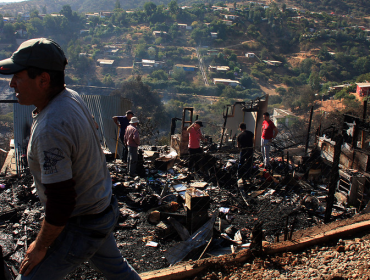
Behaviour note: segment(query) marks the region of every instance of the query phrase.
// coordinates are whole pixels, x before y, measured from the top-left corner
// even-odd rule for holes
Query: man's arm
[[[121,126],[118,120],[118,116],[116,116],[112,117],[113,120],[118,127],[122,127]]]
[[[274,127],[273,131],[274,135],[273,138],[276,138],[277,135],[279,131],[278,131],[277,127]]]
[[[45,188],[45,194],[47,198],[45,210],[45,218],[42,223],[40,230],[35,241],[31,243],[26,253],[26,255],[20,266],[20,273],[26,276],[31,272],[34,267],[42,261],[46,254],[48,248],[56,239],[64,228],[74,209],[76,202],[76,192],[74,188],[75,184],[73,178],[65,181],[49,184],[44,184]]]
[[[137,129],[133,135],[133,139],[138,146],[140,146],[140,139],[139,134]]]
[[[187,129],[187,130],[189,133],[191,129],[194,125],[194,123],[190,125]]]

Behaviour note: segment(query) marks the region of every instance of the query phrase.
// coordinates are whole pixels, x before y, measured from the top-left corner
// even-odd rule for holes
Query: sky
[[[21,2],[26,0],[0,0],[0,3],[8,3]]]

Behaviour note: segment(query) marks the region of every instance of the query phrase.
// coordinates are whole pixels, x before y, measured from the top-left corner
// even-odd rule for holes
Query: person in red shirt
[[[202,148],[200,146],[200,140],[205,141],[205,138],[204,138],[200,129],[203,125],[201,121],[197,120],[187,128],[187,130],[189,134],[189,142],[188,147],[189,155],[190,155],[188,167],[190,169],[194,167],[195,163],[203,152]]]
[[[278,131],[278,130],[274,124],[270,119],[270,116],[268,112],[265,112],[263,115],[264,120],[262,124],[261,146],[261,150],[265,168],[270,167],[269,159],[270,145],[272,140],[277,137]]]

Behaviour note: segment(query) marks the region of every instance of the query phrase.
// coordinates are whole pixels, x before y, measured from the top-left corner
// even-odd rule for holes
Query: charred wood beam
[[[0,220],[7,220],[11,218],[12,217],[17,214],[18,211],[22,211],[27,207],[23,206],[19,206],[21,207],[17,207],[6,211],[4,211],[1,213],[0,214]]]
[[[308,147],[309,143],[310,132],[312,120],[313,110],[314,106],[312,106],[311,109],[310,115],[309,124],[307,132],[306,144],[305,149],[305,154],[307,154]]]
[[[4,270],[5,264],[2,250],[2,246],[0,246],[0,280],[4,280],[6,279],[5,274],[5,268]]]
[[[330,173],[329,186],[327,201],[326,209],[325,214],[324,223],[328,223],[330,221],[333,205],[334,204],[335,192],[339,178],[339,164],[341,151],[341,147],[343,139],[343,135],[339,134],[335,137],[334,155],[332,168]]]
[[[269,244],[263,247],[265,254],[274,254],[282,252],[303,250],[308,247],[321,244],[327,242],[336,238],[342,238],[353,235],[358,232],[367,232],[370,228],[370,223],[370,220],[360,221],[354,224],[341,225],[339,226],[335,223],[329,224],[325,226],[325,231],[321,225],[306,231],[306,235],[299,238],[294,238],[290,241],[284,241],[279,243]],[[343,222],[349,222],[348,221],[340,221]]]

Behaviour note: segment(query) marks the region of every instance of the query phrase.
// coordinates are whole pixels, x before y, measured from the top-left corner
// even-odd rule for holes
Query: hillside
[[[70,5],[74,11],[83,12],[90,12],[109,11],[115,8],[117,0],[30,0],[23,2],[8,4],[0,7],[0,13],[5,14],[9,13],[13,15],[19,12],[28,12],[36,9],[41,12],[45,6],[47,13],[59,12],[64,5]],[[328,13],[350,14],[357,17],[364,16],[370,13],[370,2],[366,0],[313,0],[309,1],[303,0],[281,0],[277,2],[280,5],[284,4],[311,11],[324,11]],[[134,1],[132,0],[119,0],[121,8],[125,10],[130,10],[141,9],[147,1],[143,0]],[[187,5],[203,3],[203,1],[195,0],[180,0],[176,1],[178,5]],[[153,0],[152,2],[158,5],[162,5],[167,6],[172,0]],[[238,1],[238,5],[249,5],[249,3],[254,1]],[[272,0],[267,0],[265,1],[259,1],[267,4],[271,4]],[[230,2],[222,0],[217,3],[228,3]]]
[[[116,0],[30,0],[24,2],[9,4],[0,7],[0,13],[9,13],[14,15],[17,12],[27,12],[35,9],[41,12],[44,6],[46,8],[47,13],[52,13],[59,12],[64,5],[71,5],[72,10],[80,12],[91,12],[110,11],[114,9],[116,4]],[[142,8],[144,4],[149,1],[141,0],[135,1],[131,0],[125,1],[121,0],[120,3],[122,9],[126,10],[130,10]],[[158,0],[154,0],[153,2],[158,5],[162,4],[167,5],[171,0],[166,0],[162,1]],[[185,1],[178,1],[179,4]]]

